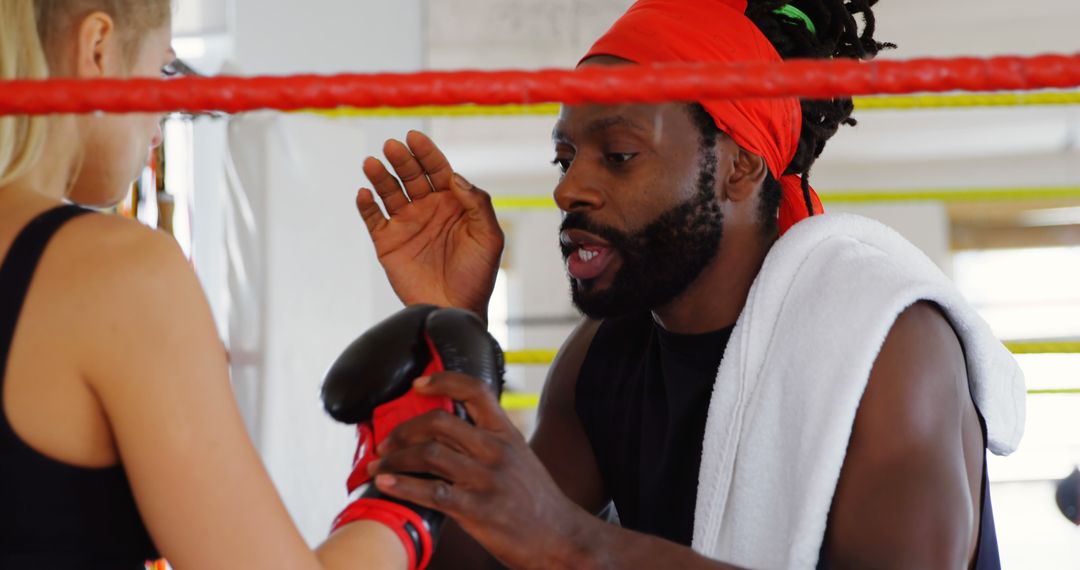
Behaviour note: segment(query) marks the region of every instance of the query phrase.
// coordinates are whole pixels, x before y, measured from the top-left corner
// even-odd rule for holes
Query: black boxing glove
[[[377,458],[375,449],[401,423],[433,410],[441,409],[468,420],[463,407],[446,398],[422,396],[412,389],[413,379],[445,370],[460,372],[483,380],[498,394],[502,387],[504,364],[501,350],[477,316],[463,309],[441,309],[427,304],[407,308],[378,324],[349,345],[331,367],[323,383],[322,396],[327,412],[338,421],[357,425],[359,439],[352,472],[346,482],[350,495],[356,497],[334,522],[334,530],[350,522],[362,519],[378,521],[393,529],[406,547],[410,568],[424,569],[431,558],[443,518],[441,513],[383,495],[371,483],[366,466]]]

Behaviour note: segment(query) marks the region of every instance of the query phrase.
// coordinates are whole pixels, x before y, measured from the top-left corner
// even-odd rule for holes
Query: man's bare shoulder
[[[542,414],[553,406],[564,412],[573,411],[574,391],[580,371],[594,337],[603,320],[586,319],[577,325],[560,348],[549,370],[542,397],[540,412]]]
[[[934,425],[946,418],[955,418],[970,401],[964,352],[956,333],[942,311],[935,305],[924,301],[911,306],[901,313],[895,322],[876,360],[863,405],[881,404],[891,409],[887,426],[880,426],[888,430],[903,429],[914,437],[937,437],[937,433],[926,433],[927,427]]]

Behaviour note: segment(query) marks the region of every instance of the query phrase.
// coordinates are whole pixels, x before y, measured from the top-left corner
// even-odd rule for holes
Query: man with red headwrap
[[[447,529],[434,564],[443,567],[481,567],[496,560],[510,567],[960,567],[993,568],[998,560],[985,474],[985,447],[1008,453],[1018,440],[1023,397],[1011,359],[1000,366],[1001,381],[984,372],[1001,348],[951,293],[918,293],[922,276],[904,274],[904,267],[924,267],[898,237],[875,242],[871,222],[826,217],[806,177],[829,137],[850,120],[851,99],[821,101],[787,99],[564,107],[554,131],[555,161],[563,173],[554,197],[564,216],[560,236],[575,305],[588,317],[566,341],[550,371],[531,445],[527,445],[479,382],[461,375],[442,374],[417,384],[419,391],[464,401],[476,427],[436,413],[403,424],[379,450],[376,484],[384,493],[446,512],[459,526]],[[503,243],[488,196],[453,173],[445,158],[425,135],[410,133],[405,144],[390,140],[385,151],[404,188],[377,159],[364,166],[390,217],[387,221],[367,190],[357,200],[390,281],[405,304],[428,303],[486,311]],[[805,0],[786,4],[770,0],[639,0],[589,51],[580,66],[699,62],[778,61],[793,57],[871,57],[884,45],[873,40],[873,0]],[[902,303],[892,308],[845,298],[844,277],[866,281],[868,300],[882,291],[905,290]],[[1006,402],[1001,414],[986,394],[998,388]],[[621,527],[594,516],[614,506]],[[836,227],[853,224],[850,236]],[[435,480],[407,475],[428,472]]]

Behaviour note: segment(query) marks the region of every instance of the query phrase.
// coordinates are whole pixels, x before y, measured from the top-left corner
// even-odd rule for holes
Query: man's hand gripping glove
[[[427,412],[440,409],[468,420],[463,406],[446,398],[422,396],[412,389],[413,379],[443,371],[460,372],[485,381],[497,395],[501,392],[504,370],[503,352],[476,315],[461,309],[441,309],[427,304],[405,308],[364,333],[345,349],[328,371],[322,387],[322,397],[326,411],[339,422],[357,425],[359,439],[352,472],[346,484],[351,497],[356,497],[334,521],[333,531],[352,521],[364,519],[381,522],[395,531],[403,543],[409,558],[409,568],[424,569],[430,561],[443,519],[441,513],[384,495],[371,483],[367,465],[377,459],[376,448],[398,425]]]

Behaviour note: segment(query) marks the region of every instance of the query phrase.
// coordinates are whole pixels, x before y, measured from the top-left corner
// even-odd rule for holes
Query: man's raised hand
[[[504,243],[504,236],[497,222],[489,195],[454,173],[446,157],[427,135],[411,130],[404,143],[392,139],[384,145],[384,154],[394,174],[378,159],[371,157],[364,161],[363,171],[383,202],[389,218],[382,213],[369,189],[361,187],[356,199],[357,206],[375,245],[376,253],[396,294],[407,305],[426,303],[447,307],[462,307],[486,317],[487,304],[492,292]]]

